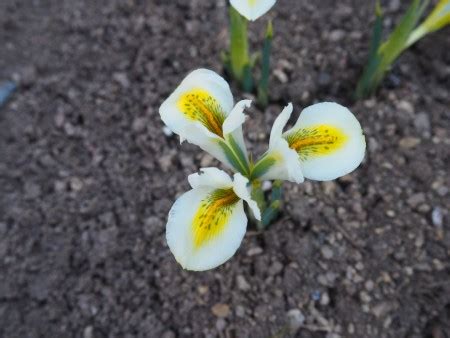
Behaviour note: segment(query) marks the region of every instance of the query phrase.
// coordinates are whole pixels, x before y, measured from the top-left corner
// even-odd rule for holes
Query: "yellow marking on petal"
[[[182,111],[185,116],[192,120],[201,122],[208,130],[222,138],[223,138],[223,131],[222,127],[226,116],[217,100],[209,93],[205,90],[201,89],[193,89],[183,94],[179,99],[177,103],[178,108]]]
[[[196,213],[193,220],[192,225],[194,248],[197,249],[218,236],[223,232],[228,222],[236,203],[241,199],[234,193],[233,189],[218,189],[213,192],[202,201],[199,209]]]
[[[348,136],[341,130],[331,125],[318,125],[305,128],[299,129],[284,136],[288,143],[290,148],[296,150],[302,160],[305,160],[311,157],[328,155],[338,150],[344,146],[348,140]]]

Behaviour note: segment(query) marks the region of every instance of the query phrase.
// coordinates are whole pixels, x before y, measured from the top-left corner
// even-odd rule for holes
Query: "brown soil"
[[[297,111],[316,101],[331,100],[347,105],[359,118],[367,135],[368,151],[363,165],[351,175],[329,183],[285,184],[285,212],[264,234],[250,230],[236,256],[220,268],[204,273],[185,272],[177,265],[164,240],[166,215],[176,197],[188,188],[186,175],[216,162],[193,145],[180,145],[176,137],[165,137],[158,113],[159,105],[189,71],[203,66],[221,72],[220,53],[227,45],[226,1],[90,0],[4,0],[0,2],[0,80],[14,79],[20,87],[0,112],[0,337],[345,337],[450,337],[450,237],[449,220],[450,70],[450,29],[431,35],[403,55],[375,99],[352,103],[351,95],[366,56],[372,21],[373,1],[348,0],[334,1],[281,0],[270,13],[275,25],[271,104],[265,112],[252,108],[246,128],[250,149],[257,155],[266,149],[271,124],[286,102],[293,101]],[[405,9],[398,1],[385,1],[387,30]],[[263,34],[266,17],[251,25],[253,42],[257,42]],[[246,96],[233,88],[237,100]]]

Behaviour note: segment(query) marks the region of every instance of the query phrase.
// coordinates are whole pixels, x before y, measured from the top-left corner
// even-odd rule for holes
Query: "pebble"
[[[302,312],[298,309],[292,309],[287,312],[288,321],[291,332],[295,332],[299,330],[304,323],[305,321],[305,317]]]
[[[82,190],[83,186],[84,186],[83,182],[80,178],[76,177],[72,177],[69,182],[70,188],[73,191],[78,192],[78,191]]]
[[[332,258],[333,258],[334,254],[332,249],[328,246],[327,245],[323,245],[321,248],[321,253],[324,258],[328,260]]]
[[[421,140],[419,138],[411,137],[404,137],[406,138],[402,138],[399,142],[399,146],[404,149],[410,149],[414,148],[421,143]]]
[[[341,40],[345,37],[346,33],[345,31],[338,29],[331,31],[331,34],[330,32],[329,37],[330,41],[336,42]]]
[[[176,338],[176,334],[173,331],[169,330],[167,331],[166,331],[162,334],[162,338]]]
[[[228,316],[230,312],[230,309],[229,305],[220,303],[216,303],[211,309],[212,313],[217,317],[220,318],[224,318]]]
[[[223,331],[226,327],[226,322],[223,318],[219,318],[216,322],[216,329],[219,331]]]
[[[320,304],[325,306],[329,304],[330,302],[330,298],[328,293],[326,292],[325,292],[321,295]]]
[[[83,337],[86,338],[93,338],[93,328],[92,326],[88,326],[84,329],[83,333]]]
[[[425,202],[425,194],[423,193],[416,193],[409,197],[407,200],[408,205],[412,207],[412,208],[416,208],[418,205],[424,202]]]
[[[113,79],[118,83],[124,88],[126,89],[130,87],[130,82],[126,73],[119,72],[113,74]]]
[[[247,256],[252,257],[252,256],[261,255],[259,254],[263,253],[263,249],[260,247],[252,247],[254,248],[250,248],[247,252]]]
[[[431,215],[433,225],[439,228],[442,228],[443,226],[443,216],[442,209],[439,207],[434,207],[432,212]]]
[[[210,155],[206,153],[202,156],[200,163],[200,165],[202,168],[209,167],[213,164],[214,158]]]
[[[369,294],[365,291],[361,291],[359,295],[362,302],[365,303],[369,303],[371,300],[371,298]]]
[[[280,273],[283,269],[283,264],[278,261],[274,261],[269,268],[268,272],[270,276],[271,275],[274,276]]]
[[[429,115],[425,113],[418,113],[414,120],[414,125],[417,131],[421,132],[423,135],[428,137],[430,136],[431,126]]]
[[[397,109],[402,110],[406,112],[411,114],[414,113],[414,109],[413,105],[409,102],[404,100],[402,100],[397,103]]]
[[[284,71],[280,69],[276,69],[273,71],[273,75],[279,80],[279,82],[283,83],[283,84],[288,82],[288,77]]]
[[[137,117],[133,120],[132,127],[133,131],[138,133],[144,131],[148,123],[147,119],[144,117]]]
[[[365,283],[365,287],[367,291],[372,291],[374,288],[374,282],[371,280],[367,280]]]
[[[175,155],[174,153],[169,153],[158,158],[158,163],[162,170],[164,171],[168,171],[171,167],[172,165],[172,161]]]
[[[236,283],[239,289],[243,291],[247,291],[251,289],[251,286],[247,281],[244,276],[240,275],[239,274],[236,278]]]
[[[239,305],[237,305],[235,310],[236,316],[241,317],[239,318],[243,318],[245,315],[245,308],[243,306]]]

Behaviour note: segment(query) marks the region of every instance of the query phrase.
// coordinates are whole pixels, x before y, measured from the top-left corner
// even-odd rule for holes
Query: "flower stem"
[[[230,23],[230,41],[229,64],[232,75],[241,85],[245,91],[251,91],[252,87],[252,76],[251,78],[252,69],[249,55],[248,32],[248,20],[242,16],[230,5],[229,11]]]

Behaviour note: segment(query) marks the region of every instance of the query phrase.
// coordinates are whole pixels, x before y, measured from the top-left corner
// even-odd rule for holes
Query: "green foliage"
[[[411,4],[395,29],[385,42],[381,44],[382,26],[382,22],[383,18],[380,7],[379,2],[377,2],[376,9],[376,17],[371,44],[370,49],[368,62],[361,78],[357,86],[356,93],[356,98],[362,98],[367,96],[373,94],[376,89],[384,78],[385,74],[390,68],[392,64],[407,47],[407,43],[410,36],[416,26],[428,3],[428,0],[413,0]]]
[[[270,57],[272,45],[273,33],[273,26],[270,20],[267,26],[266,33],[263,46],[262,57],[262,61],[261,76],[258,87],[258,101],[261,106],[266,107],[268,103],[268,88],[270,73]]]
[[[239,83],[248,88],[250,82],[249,73],[251,77],[251,67],[249,55],[248,38],[248,20],[241,16],[231,5],[229,9],[230,25],[230,49],[228,57],[229,57],[229,66],[232,75]]]

